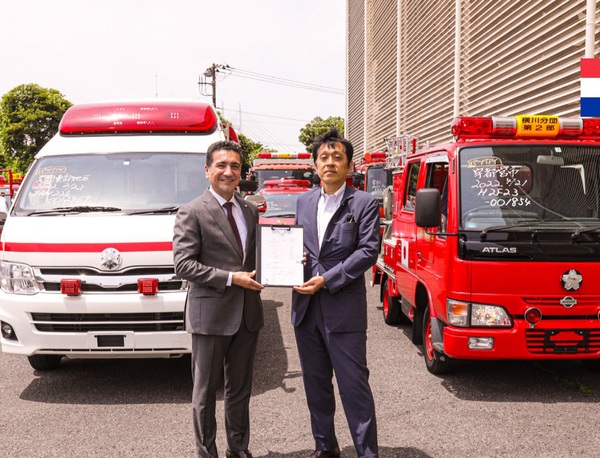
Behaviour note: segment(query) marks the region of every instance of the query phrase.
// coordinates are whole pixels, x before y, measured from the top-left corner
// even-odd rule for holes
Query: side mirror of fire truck
[[[258,188],[258,183],[257,181],[249,180],[240,180],[239,187],[240,191],[243,193],[251,193],[255,192]]]
[[[359,189],[363,189],[364,183],[364,175],[361,173],[354,173],[352,179],[353,187]]]
[[[439,227],[441,223],[441,196],[439,190],[435,188],[422,188],[416,192],[415,214],[416,218],[416,225],[419,227],[430,228]]]
[[[383,192],[383,210],[384,214],[383,216],[386,221],[392,220],[393,216],[393,204],[394,206],[393,197],[393,184],[385,188]]]

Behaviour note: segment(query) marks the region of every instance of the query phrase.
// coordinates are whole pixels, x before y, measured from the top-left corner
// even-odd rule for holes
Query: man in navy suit
[[[338,388],[356,451],[358,457],[378,457],[377,432],[374,401],[370,387],[366,356],[367,304],[364,273],[377,261],[380,225],[378,201],[369,194],[346,186],[346,177],[351,168],[353,153],[352,143],[342,137],[335,128],[315,140],[312,152],[322,186],[300,196],[297,203],[296,223],[304,227],[304,249],[306,253],[305,283],[292,289],[292,323],[294,327],[315,444],[315,450],[309,458],[340,457],[340,450],[334,429],[335,399],[332,378],[335,371]]]

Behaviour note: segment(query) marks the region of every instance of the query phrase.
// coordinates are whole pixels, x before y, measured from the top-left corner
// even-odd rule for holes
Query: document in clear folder
[[[257,234],[257,281],[266,286],[297,286],[304,283],[304,269],[303,260],[304,256],[303,227],[298,225],[267,225],[259,224]]]

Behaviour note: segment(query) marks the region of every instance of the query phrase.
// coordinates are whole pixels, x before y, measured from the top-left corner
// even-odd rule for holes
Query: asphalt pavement
[[[515,361],[485,362],[461,362],[451,374],[436,376],[427,373],[420,348],[410,342],[411,329],[407,326],[391,327],[384,324],[376,288],[369,288],[369,312],[368,353],[372,387],[376,401],[381,457],[545,457],[591,457],[600,454],[600,436],[596,430],[600,397],[600,375],[586,370],[578,361],[548,362]],[[0,457],[12,458],[63,457],[194,457],[190,400],[191,394],[190,357],[166,360],[65,360],[57,372],[35,372],[24,357],[0,353]],[[290,316],[290,289],[269,287],[263,293],[266,323],[261,335],[257,356],[251,405],[251,449],[256,458],[306,458],[314,448]],[[342,407],[339,401],[336,426],[343,457],[355,456]],[[218,446],[222,457],[226,448],[223,426],[223,405],[221,397],[218,402]]]

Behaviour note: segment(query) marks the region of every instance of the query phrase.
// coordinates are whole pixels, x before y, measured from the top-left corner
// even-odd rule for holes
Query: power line
[[[239,113],[259,116],[285,120],[295,121],[307,123],[310,122],[309,120],[279,116],[262,114],[253,112],[242,111],[233,109],[225,109],[223,106],[222,108],[218,108],[219,110],[226,111],[230,111],[236,113],[240,112]]]
[[[330,93],[340,95],[344,95],[345,91],[341,89],[332,87],[303,82],[259,73],[232,67],[228,65],[221,65],[216,70],[217,73],[223,73],[225,78],[230,75],[253,80],[292,87],[314,91]]]

